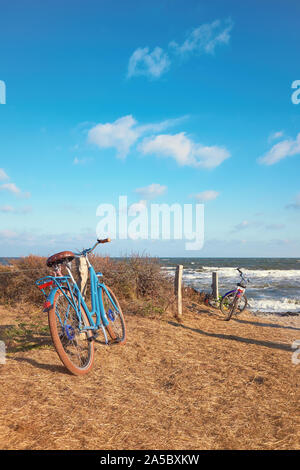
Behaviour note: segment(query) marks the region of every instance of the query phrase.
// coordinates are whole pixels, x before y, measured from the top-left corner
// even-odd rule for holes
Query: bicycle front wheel
[[[237,314],[240,313],[246,308],[247,304],[247,299],[245,295],[243,295],[239,298],[236,298],[235,293],[235,292],[225,295],[223,298],[220,305],[220,308],[225,317],[225,320],[230,320],[231,316],[235,313]]]
[[[65,295],[59,290],[55,295],[53,306],[49,311],[48,317],[51,336],[56,350],[61,360],[67,369],[74,375],[83,375],[89,372],[93,364],[94,356],[94,342],[91,340],[93,335],[91,330],[82,329],[90,325],[87,316],[82,307],[80,317],[74,308],[67,299],[71,297],[69,293],[66,289]]]
[[[108,319],[109,323],[106,329],[113,343],[121,344],[125,344],[127,339],[126,334],[126,327],[124,317],[119,303],[116,297],[111,289],[106,286],[101,291],[102,299],[104,310]]]

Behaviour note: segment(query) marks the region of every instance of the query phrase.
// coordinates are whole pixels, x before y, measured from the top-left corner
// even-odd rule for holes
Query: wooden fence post
[[[213,272],[212,275],[212,292],[214,299],[218,300],[219,296],[218,279],[218,272]]]
[[[176,304],[177,302],[176,309],[176,316],[181,319],[182,313],[182,281],[183,265],[177,265],[176,269],[175,278],[175,283],[174,288],[176,299]]]

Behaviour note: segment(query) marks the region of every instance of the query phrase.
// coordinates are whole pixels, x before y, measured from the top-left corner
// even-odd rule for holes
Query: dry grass
[[[142,257],[136,254],[120,261],[95,255],[89,256],[96,272],[102,272],[106,282],[118,295],[124,306],[130,306],[131,311],[141,314],[163,314],[170,306],[174,300],[173,285],[161,271],[161,265],[157,259],[149,257]],[[52,275],[52,271],[46,266],[46,258],[32,255],[11,261],[12,267],[0,266],[0,280],[1,284],[0,295],[0,304],[10,306],[26,303],[40,307],[42,299],[41,294],[34,284],[34,280],[48,275]],[[76,269],[73,261],[73,273],[76,279]],[[89,288],[86,295],[89,296]]]
[[[288,326],[244,313],[236,320],[225,322],[218,317],[217,312],[196,301],[186,301],[182,323],[177,322],[171,314],[150,318],[131,314],[130,309],[126,311],[128,330],[128,341],[125,347],[97,345],[95,364],[91,373],[83,377],[72,377],[61,364],[46,332],[47,319],[44,313],[28,307],[9,309],[0,306],[0,332],[7,343],[8,355],[6,365],[0,365],[0,440],[2,449],[232,449],[299,449],[299,367],[291,363],[291,343],[300,337],[300,326]],[[38,329],[32,328],[41,322]]]

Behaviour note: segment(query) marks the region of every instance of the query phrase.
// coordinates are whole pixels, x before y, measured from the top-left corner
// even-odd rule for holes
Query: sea
[[[10,265],[10,261],[17,259],[19,258],[15,257],[6,257],[4,258],[0,257],[0,265],[10,266],[8,265]]]
[[[218,271],[219,287],[219,293],[222,295],[234,288],[240,279],[237,268],[241,269],[245,276],[251,281],[247,286],[246,295],[248,299],[248,309],[255,314],[269,314],[283,316],[300,316],[300,259],[292,258],[161,258],[162,270],[171,276],[175,275],[176,265],[180,264],[183,265],[183,282],[186,286],[190,286],[201,292],[211,292],[212,276],[213,271]]]

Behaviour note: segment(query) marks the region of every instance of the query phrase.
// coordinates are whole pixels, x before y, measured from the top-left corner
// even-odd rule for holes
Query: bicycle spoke
[[[76,312],[67,299],[64,294],[60,294],[56,302],[55,309],[55,316],[57,329],[60,341],[63,348],[69,359],[76,367],[83,368],[89,363],[90,357],[90,346],[87,335],[88,334],[81,329],[82,319],[80,321]]]
[[[107,288],[109,294],[103,289],[102,295],[103,307],[109,322],[109,324],[106,328],[112,340],[115,342],[123,344],[126,342],[126,331],[124,319],[121,309],[115,297],[111,291]]]

